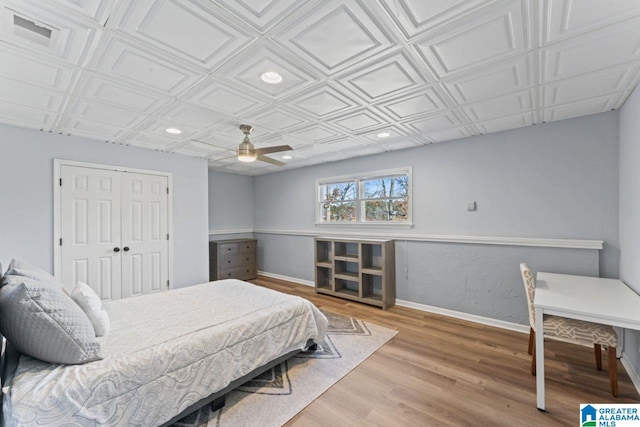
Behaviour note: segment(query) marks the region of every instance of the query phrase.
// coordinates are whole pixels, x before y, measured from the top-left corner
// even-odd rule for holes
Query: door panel
[[[167,288],[168,272],[168,196],[166,192],[168,185],[168,178],[163,176],[129,173],[124,173],[122,179],[122,246],[130,248],[122,256],[123,284],[122,282],[123,297],[160,291]]]
[[[104,299],[119,298],[121,264],[119,254],[113,249],[120,246],[120,178],[117,172],[99,169],[62,165],[60,173],[62,184],[60,196],[62,246],[60,251],[61,259],[61,280],[67,289],[72,289],[78,281],[83,281],[91,287]]]

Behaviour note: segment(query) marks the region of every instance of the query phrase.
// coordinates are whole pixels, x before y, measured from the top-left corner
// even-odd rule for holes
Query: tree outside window
[[[329,178],[317,181],[318,189],[318,223],[368,223],[399,224],[411,222],[410,207],[410,167],[398,170],[384,171],[360,176]]]

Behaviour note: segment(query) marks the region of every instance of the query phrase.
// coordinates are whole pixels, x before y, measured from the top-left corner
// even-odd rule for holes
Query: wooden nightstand
[[[253,239],[232,239],[228,240],[209,241],[209,248],[210,272],[210,280],[217,280],[233,278],[243,280],[255,279],[257,276],[257,258],[256,254],[257,246],[257,240]]]

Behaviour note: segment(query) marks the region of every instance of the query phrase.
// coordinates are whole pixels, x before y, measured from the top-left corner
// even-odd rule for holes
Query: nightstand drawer
[[[231,253],[229,254],[222,254],[220,257],[220,265],[221,269],[247,265],[255,265],[255,255],[252,253]]]
[[[251,241],[241,242],[237,243],[237,249],[238,253],[248,254],[247,253],[255,254],[256,248],[256,241],[254,240],[255,241]]]
[[[227,254],[234,254],[238,253],[238,244],[236,243],[232,243],[228,244],[221,244],[219,245],[219,249],[220,255]]]
[[[228,279],[232,278],[244,280],[248,279],[252,279],[257,277],[257,272],[255,266],[240,266],[242,267],[225,268],[221,269],[220,272],[219,279]]]

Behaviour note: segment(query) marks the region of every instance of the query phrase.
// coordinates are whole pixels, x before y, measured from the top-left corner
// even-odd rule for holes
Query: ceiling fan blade
[[[285,165],[285,163],[279,161],[262,155],[260,154],[257,155],[257,160],[269,163],[274,165],[281,166]]]
[[[255,150],[258,155],[265,154],[267,154],[279,152],[293,150],[293,148],[288,145],[282,145],[280,146],[276,146],[261,148]]]

